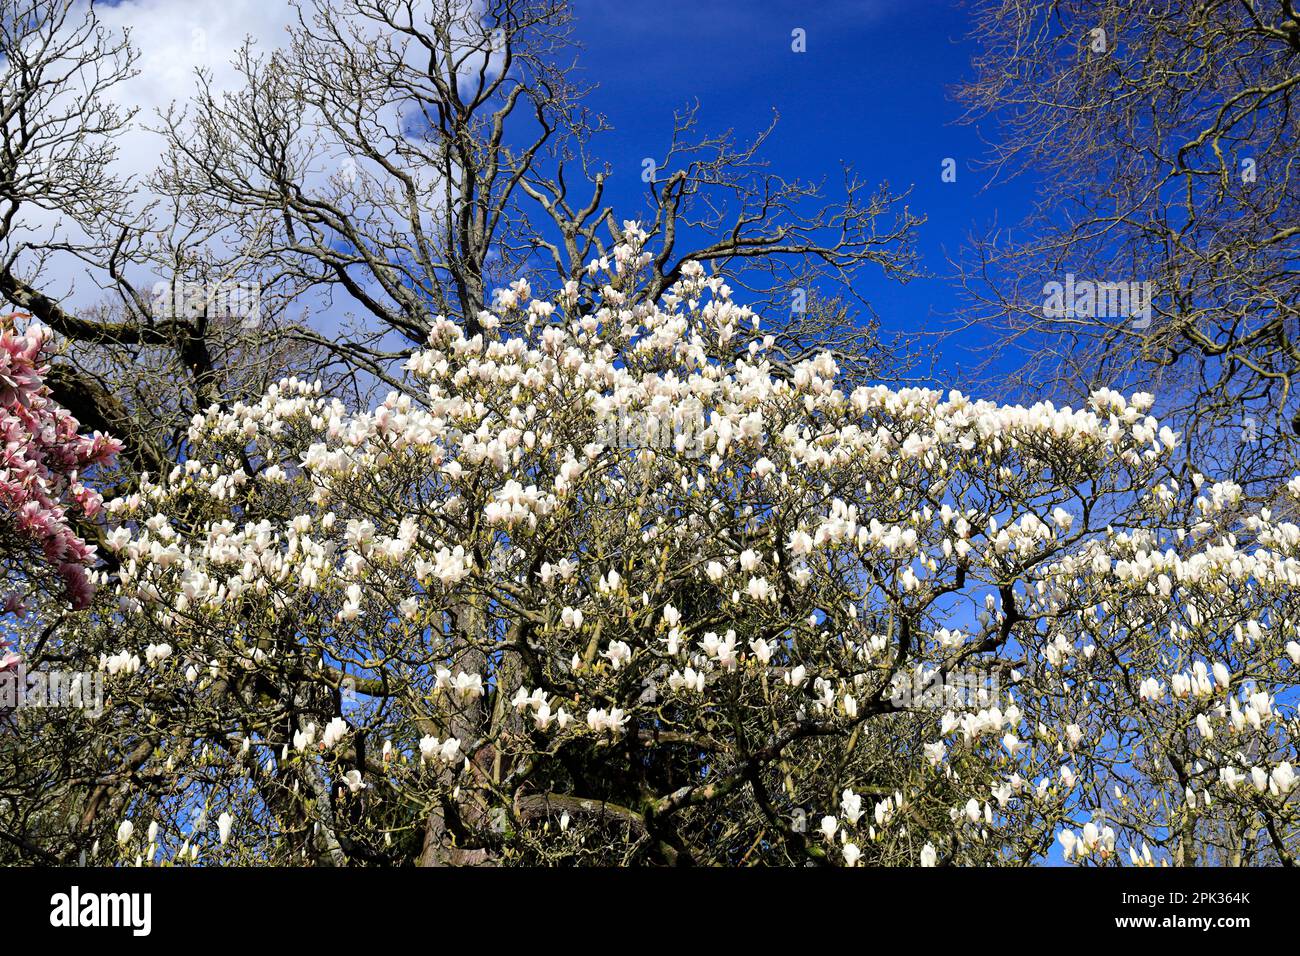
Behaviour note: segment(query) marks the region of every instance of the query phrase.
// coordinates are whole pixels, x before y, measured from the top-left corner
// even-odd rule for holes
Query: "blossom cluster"
[[[368,412],[352,412],[313,382],[286,379],[256,402],[209,408],[191,423],[187,461],[108,506],[118,561],[114,634],[124,636],[104,659],[114,680],[140,680],[140,665],[192,695],[276,686],[235,760],[254,781],[334,779],[344,799],[458,807],[456,845],[510,853],[560,836],[533,823],[528,797],[565,785],[573,798],[615,792],[628,803],[620,820],[648,819],[687,835],[712,805],[792,851],[840,862],[1008,862],[1041,854],[1055,833],[1071,860],[1148,862],[1183,852],[1167,834],[1209,832],[1226,820],[1283,834],[1277,853],[1291,853],[1297,830],[1294,692],[1300,655],[1300,529],[1269,509],[1246,510],[1239,489],[1200,478],[1179,484],[1168,465],[1179,437],[1151,416],[1152,396],[1096,392],[1086,407],[1000,405],[930,388],[846,385],[831,353],[788,363],[722,279],[691,263],[659,302],[631,296],[643,235],[629,227],[610,259],[592,264],[600,295],[583,306],[573,284],[543,303],[524,280],[499,293],[475,335],[442,318],[407,364],[411,385]],[[977,666],[998,678],[962,700],[923,692]],[[192,760],[191,730],[177,725],[171,761]],[[686,417],[700,425],[678,443],[655,440]],[[636,421],[617,445],[605,444],[610,420]],[[818,807],[822,827],[811,835],[791,821]],[[319,812],[314,827],[338,829],[342,814]],[[371,760],[365,738],[384,739],[381,760]],[[827,792],[843,794],[839,808],[819,807]]]
[[[47,370],[43,363],[50,334],[44,327],[32,322],[21,332],[13,325],[20,315],[4,317],[0,331],[0,439],[3,443],[3,458],[0,462],[0,503],[6,534],[7,559],[16,561],[26,574],[39,574],[48,567],[64,584],[67,598],[76,609],[89,605],[94,589],[87,570],[94,563],[95,549],[74,530],[70,511],[93,519],[103,503],[98,493],[82,481],[87,469],[109,463],[120,447],[115,440],[101,434],[81,435],[77,420],[53,399],[44,379]],[[4,598],[5,613],[22,613],[24,595],[13,593]],[[0,667],[11,665],[15,657],[0,643]]]

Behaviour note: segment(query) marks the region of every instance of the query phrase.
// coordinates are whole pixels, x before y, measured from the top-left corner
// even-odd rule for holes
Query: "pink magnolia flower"
[[[20,660],[19,656],[7,649],[11,646],[4,639],[0,639],[0,674],[15,666]]]
[[[46,339],[45,328],[34,324],[21,333],[12,324],[21,314],[0,318],[0,521],[5,521],[41,555],[63,582],[73,608],[85,608],[93,597],[93,585],[87,573],[96,551],[76,533],[68,517],[69,508],[93,518],[102,508],[102,498],[80,480],[87,468],[109,464],[121,446],[116,440],[97,432],[89,436],[80,434],[77,419],[54,401],[44,381],[45,367],[40,364]],[[22,602],[10,597],[3,608],[8,613],[18,612]]]

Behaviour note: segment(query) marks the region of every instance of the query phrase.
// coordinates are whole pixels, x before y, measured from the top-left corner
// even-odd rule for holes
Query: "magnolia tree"
[[[1151,396],[1096,392],[1085,409],[1003,406],[923,389],[847,388],[829,355],[789,364],[769,356],[760,321],[696,264],[656,303],[636,298],[642,235],[631,223],[610,259],[589,267],[604,293],[581,310],[572,284],[554,303],[534,300],[524,280],[499,293],[474,334],[441,319],[407,369],[416,388],[355,414],[308,382],[287,379],[256,403],[213,408],[193,420],[184,464],[107,506],[118,569],[83,643],[100,651],[108,705],[87,740],[111,767],[81,823],[98,862],[326,863],[1025,864],[1058,855],[1085,865],[1294,862],[1300,840],[1300,799],[1294,786],[1300,610],[1300,528],[1267,511],[1250,512],[1236,486],[1170,473],[1177,436],[1148,416]]]
[[[6,578],[2,609],[7,631],[13,615],[22,616],[31,590],[44,595],[58,589],[73,608],[85,608],[92,600],[93,588],[87,568],[94,560],[96,549],[83,539],[74,526],[74,515],[92,519],[100,512],[101,495],[81,482],[85,470],[108,463],[120,446],[100,433],[80,435],[77,419],[53,400],[43,378],[48,369],[42,363],[49,333],[43,326],[34,323],[21,332],[13,325],[21,314],[0,318],[0,440],[4,441],[0,469],[0,556]],[[18,660],[7,634],[0,631],[0,670],[10,667]]]

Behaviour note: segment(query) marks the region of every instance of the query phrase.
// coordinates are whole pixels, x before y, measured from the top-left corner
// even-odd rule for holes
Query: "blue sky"
[[[763,152],[771,172],[790,178],[826,180],[833,199],[844,162],[871,188],[886,180],[896,192],[910,189],[909,208],[928,220],[918,231],[919,264],[931,275],[904,285],[864,269],[855,291],[873,305],[885,329],[908,333],[937,332],[962,306],[945,253],[955,255],[968,235],[992,224],[1018,224],[1028,211],[1035,184],[1026,177],[983,190],[989,174],[978,166],[988,152],[976,128],[956,123],[962,112],[950,90],[969,74],[973,48],[966,4],[950,0],[574,0],[581,80],[596,86],[586,102],[615,127],[592,144],[594,156],[614,166],[605,196],[620,218],[635,218],[646,210],[641,160],[665,153],[675,112],[699,100],[702,132],[732,131],[745,141],[767,128],[775,108],[781,120]],[[141,76],[120,94],[148,125],[156,120],[155,111],[190,95],[196,65],[214,73],[217,89],[237,88],[230,52],[249,33],[268,51],[282,44],[290,13],[284,0],[115,0],[97,5],[111,29],[129,28],[141,54]],[[966,387],[982,398],[1001,399],[994,383],[972,388],[967,373],[979,356],[969,350],[987,335],[968,332],[944,341],[935,355],[934,385]],[[122,170],[140,176],[156,163],[161,145],[152,134],[137,132],[120,140]],[[78,301],[97,301],[100,290],[71,262]],[[959,165],[956,183],[941,182],[941,163],[949,156]],[[805,30],[807,52],[791,50],[791,32]],[[336,318],[326,309],[317,318],[328,329]]]
[[[970,75],[971,44],[966,10],[950,0],[827,0],[823,3],[776,0],[576,0],[576,37],[585,47],[580,60],[587,81],[600,84],[588,100],[616,128],[599,140],[593,152],[614,167],[606,197],[626,217],[643,207],[642,158],[661,155],[671,131],[673,112],[698,99],[702,128],[709,133],[733,129],[742,140],[766,128],[775,107],[781,120],[764,153],[772,172],[792,178],[826,179],[832,188],[845,161],[869,184],[887,180],[897,192],[910,188],[911,212],[928,217],[918,234],[919,263],[930,276],[903,284],[864,270],[857,291],[872,304],[885,329],[911,333],[940,331],[963,306],[946,255],[956,256],[968,235],[992,224],[1016,224],[1028,213],[1037,184],[1027,176],[985,188],[990,176],[979,164],[988,152],[977,127],[957,123],[963,109],[952,97],[952,86]],[[935,386],[966,386],[974,346],[984,339],[969,331],[944,340],[936,359]],[[957,182],[943,183],[940,165],[947,156],[957,160]],[[807,52],[791,51],[791,30],[806,30]],[[1045,862],[1061,865],[1060,845],[1053,842]],[[1000,398],[981,389],[979,397]]]
[[[984,189],[990,175],[978,165],[988,151],[975,127],[957,124],[963,110],[950,94],[953,85],[971,74],[968,11],[951,0],[828,0],[814,3],[773,0],[576,0],[576,37],[585,47],[580,59],[586,81],[600,84],[588,100],[616,129],[602,137],[594,151],[615,168],[607,196],[625,217],[642,208],[641,159],[661,155],[672,128],[673,111],[699,99],[701,126],[710,133],[731,129],[743,140],[764,129],[776,108],[781,120],[764,153],[776,174],[835,182],[845,161],[869,184],[887,180],[896,191],[911,188],[911,211],[929,218],[919,231],[920,264],[932,275],[905,285],[865,271],[856,290],[873,305],[885,328],[911,333],[938,330],[962,304],[945,253],[955,255],[969,234],[993,223],[1017,224],[1028,211],[1036,184],[1025,177]],[[942,345],[935,374],[946,384],[958,382],[971,363],[974,335],[966,333]],[[957,160],[957,182],[941,182],[941,163],[947,156]],[[806,30],[807,52],[793,53],[790,35],[795,28]]]

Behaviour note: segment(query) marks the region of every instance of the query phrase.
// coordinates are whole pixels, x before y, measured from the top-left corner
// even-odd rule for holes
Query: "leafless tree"
[[[959,90],[972,121],[989,120],[994,180],[1032,172],[1041,185],[1041,201],[1023,229],[996,229],[977,238],[960,268],[975,307],[962,323],[991,323],[1007,334],[999,343],[999,367],[1010,353],[1026,356],[1019,381],[1037,392],[1054,381],[1072,396],[1105,384],[1157,392],[1161,412],[1185,432],[1189,460],[1218,466],[1253,488],[1294,467],[1300,432],[1300,406],[1293,387],[1300,368],[1300,277],[1295,264],[1300,244],[1296,94],[1300,84],[1300,23],[1292,0],[1220,0],[1149,3],[1132,0],[996,0],[976,5],[974,78]],[[1046,283],[1064,281],[1068,273],[1085,281],[1150,283],[1151,311],[1044,315]]]

